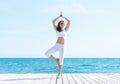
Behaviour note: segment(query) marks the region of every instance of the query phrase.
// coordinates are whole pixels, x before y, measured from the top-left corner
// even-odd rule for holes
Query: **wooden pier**
[[[62,74],[62,78],[60,79],[56,79],[56,75],[58,74],[0,74],[0,84],[120,84],[120,74]]]

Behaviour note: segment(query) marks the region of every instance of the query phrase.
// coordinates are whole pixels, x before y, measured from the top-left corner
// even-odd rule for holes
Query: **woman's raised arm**
[[[55,24],[56,20],[60,18],[61,16],[56,17],[58,18],[53,19],[52,23],[55,30],[56,32],[57,30],[57,28]]]
[[[67,23],[65,29],[67,31],[68,31],[70,24],[70,20],[67,18],[63,16],[61,17],[64,18],[66,21],[67,19]]]

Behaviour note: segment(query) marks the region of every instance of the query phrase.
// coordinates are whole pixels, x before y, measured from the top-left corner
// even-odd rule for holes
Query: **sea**
[[[55,61],[52,60],[47,58],[0,58],[0,74],[31,74],[48,73],[57,73],[58,71],[58,66]],[[64,61],[62,73],[84,73],[82,74],[87,73],[120,73],[120,58],[65,58]]]

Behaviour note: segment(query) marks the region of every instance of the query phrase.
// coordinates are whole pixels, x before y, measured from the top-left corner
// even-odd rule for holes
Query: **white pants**
[[[64,56],[63,58],[64,54],[64,52],[65,48],[64,50],[64,45],[57,43],[55,45],[48,50],[45,54],[48,58],[49,57],[55,52],[58,51],[59,53],[59,61],[60,65],[63,65]]]

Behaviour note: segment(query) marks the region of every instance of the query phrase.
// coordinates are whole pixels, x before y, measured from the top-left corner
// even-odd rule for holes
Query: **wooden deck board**
[[[87,75],[89,79],[93,80],[95,83],[96,84],[108,84],[106,83],[102,80],[101,80],[94,74],[85,74]]]
[[[67,74],[67,78],[68,78],[70,84],[77,84],[75,80],[73,79],[72,74]]]
[[[81,80],[79,78],[76,74],[72,74],[72,76],[74,79],[75,81],[76,79],[77,84],[83,84],[85,83]]]
[[[66,75],[67,74],[64,74],[62,75],[63,79],[63,84],[70,84]]]
[[[87,78],[87,80],[81,75],[83,74],[77,74],[80,80],[81,79],[83,82],[83,84],[90,84]]]
[[[52,74],[51,77],[49,84],[56,84],[56,79],[55,74]]]
[[[63,74],[61,79],[56,79],[56,75],[58,74],[0,74],[0,84],[120,84],[120,74]]]
[[[96,82],[96,81],[92,79],[92,76],[85,74],[86,75],[82,75],[87,81],[88,79],[89,84],[99,84],[99,81]]]
[[[105,77],[107,76],[100,74],[95,75],[102,80],[107,84],[118,84],[116,82],[110,79],[108,78],[110,77]]]

